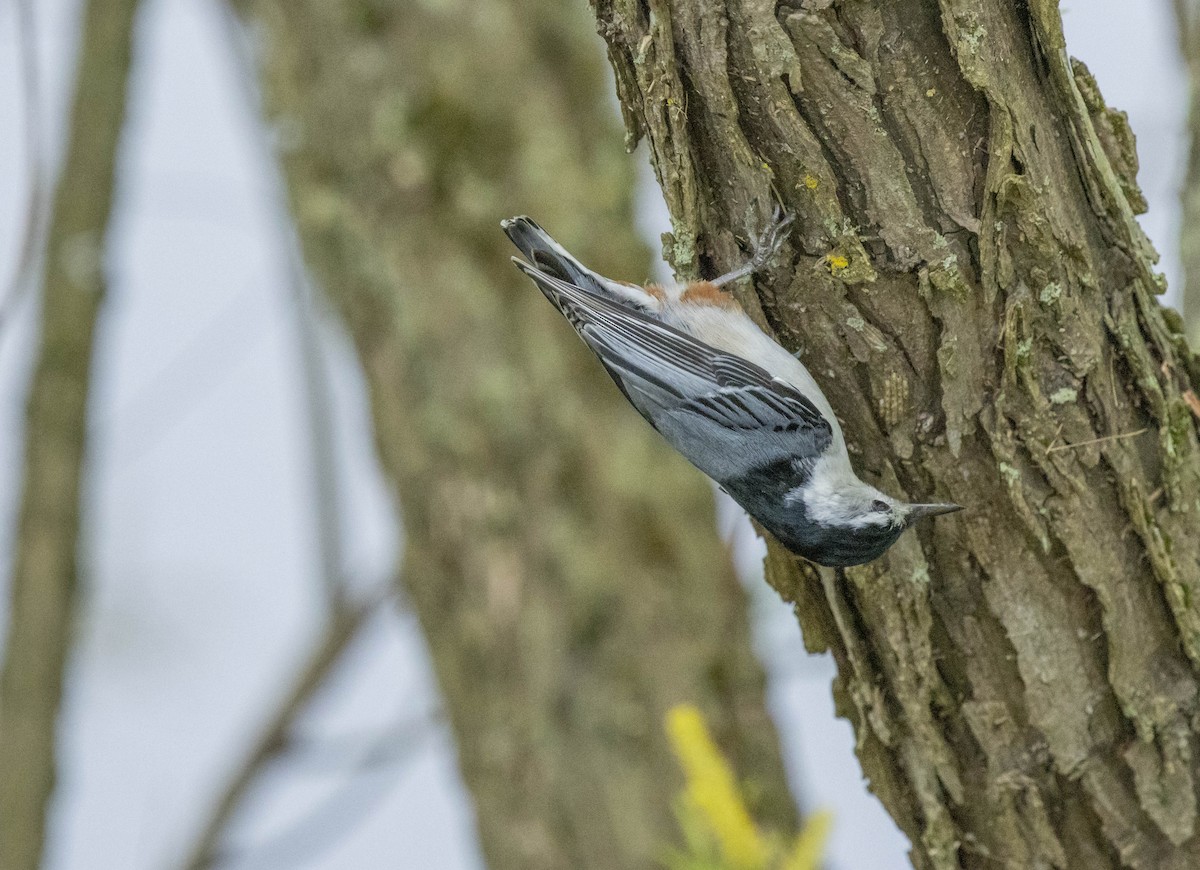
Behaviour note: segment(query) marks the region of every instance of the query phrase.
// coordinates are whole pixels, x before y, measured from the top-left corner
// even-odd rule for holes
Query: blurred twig
[[[371,804],[382,798],[398,779],[402,763],[412,758],[433,732],[432,726],[439,720],[436,714],[427,714],[399,724],[359,747],[361,757],[346,770],[346,779],[313,808],[268,841],[258,845],[232,850],[229,854],[218,856],[216,864],[225,865],[272,868],[298,866],[344,838],[351,829],[366,818]],[[373,773],[377,775],[364,784],[364,773]],[[393,774],[385,778],[384,773]]]
[[[337,607],[345,601],[343,535],[341,525],[339,476],[337,466],[333,392],[322,347],[319,316],[323,301],[310,281],[286,202],[286,194],[266,125],[257,126],[256,144],[264,164],[269,170],[277,226],[286,237],[289,291],[292,299],[303,386],[315,499],[318,557],[322,582],[329,606]],[[251,48],[243,26],[227,2],[219,0],[217,10],[222,16],[232,53],[241,73],[236,79],[240,84],[249,110],[261,116],[263,107]]]
[[[320,688],[368,619],[387,598],[384,593],[362,603],[337,608],[331,614],[323,634],[315,643],[304,665],[298,672],[289,691],[283,698],[256,741],[217,800],[209,818],[183,866],[191,870],[213,867],[220,852],[220,845],[227,826],[249,791],[271,762],[287,750],[289,730]]]
[[[34,285],[36,265],[46,218],[47,204],[41,121],[41,91],[32,0],[14,0],[13,6],[17,31],[17,52],[22,89],[23,131],[25,143],[26,174],[29,187],[26,203],[24,228],[12,274],[6,287],[0,291],[0,331],[10,322],[23,296]]]
[[[26,421],[24,470],[8,612],[10,622],[0,683],[0,866],[8,870],[35,870],[41,863],[47,810],[55,781],[55,737],[78,580],[77,557],[81,484],[94,327],[106,287],[103,261],[113,196],[116,158],[125,110],[137,0],[88,0],[84,6],[80,48],[65,160],[55,193],[44,265],[39,351],[29,392]]]
[[[303,766],[308,773],[334,770],[345,771],[367,768],[375,764],[390,764],[406,754],[409,744],[422,736],[432,726],[442,722],[442,715],[439,708],[400,722],[373,734],[367,733],[332,736],[294,734],[289,737],[287,750],[289,762]]]
[[[329,607],[336,608],[344,604],[347,589],[343,576],[344,566],[340,503],[340,490],[334,427],[334,403],[327,365],[322,349],[315,309],[318,301],[307,278],[297,246],[293,243],[289,246],[290,278],[302,374],[314,491],[314,508],[316,515],[318,559],[323,587]],[[290,218],[280,209],[281,226],[290,227]]]
[[[339,482],[336,451],[333,393],[321,345],[316,308],[318,301],[309,282],[292,232],[287,234],[290,281],[309,433],[314,487],[319,571],[330,615],[325,631],[314,647],[307,664],[298,672],[292,687],[218,799],[184,866],[191,870],[211,867],[224,862],[221,843],[231,818],[269,765],[292,747],[288,734],[313,697],[325,684],[330,672],[375,607],[393,594],[390,581],[369,603],[352,605],[344,571]],[[234,54],[245,74],[239,77],[253,110],[260,108],[252,66],[247,57],[239,23],[222,2],[217,10],[224,12]],[[275,158],[264,133],[259,143],[265,163],[273,166]],[[292,220],[283,205],[278,206],[278,225],[288,231]],[[268,853],[288,848],[290,833],[267,846]],[[282,203],[282,185],[277,185],[276,204]],[[340,814],[344,816],[348,803],[337,801]],[[368,752],[368,760],[380,752],[377,744]]]
[[[180,342],[169,358],[159,365],[152,378],[109,416],[100,417],[92,422],[93,430],[103,430],[119,421],[125,434],[119,441],[120,448],[117,458],[121,463],[136,461],[158,448],[187,417],[196,411],[210,394],[227,382],[236,370],[270,333],[273,323],[265,328],[253,318],[247,316],[247,290],[242,290],[231,296],[227,302],[189,337]]]

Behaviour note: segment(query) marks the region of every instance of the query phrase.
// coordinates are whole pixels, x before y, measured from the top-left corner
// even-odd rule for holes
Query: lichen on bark
[[[1159,307],[1155,254],[1133,216],[1145,206],[1136,185],[1134,140],[1122,115],[1106,106],[1087,69],[1067,55],[1057,3],[992,0],[723,0],[592,0],[615,73],[631,143],[645,137],[675,225],[667,249],[680,275],[711,275],[742,259],[744,244],[779,199],[799,217],[779,266],[740,290],[747,307],[808,365],[843,420],[859,472],[895,495],[965,504],[968,510],[910,533],[880,562],[836,575],[795,560],[771,542],[767,578],[796,608],[810,650],[831,649],[839,665],[834,697],[856,729],[858,754],[873,788],[910,838],[917,867],[1188,867],[1200,861],[1196,832],[1197,740],[1192,724],[1200,711],[1200,450],[1188,397],[1198,369],[1174,321]]]

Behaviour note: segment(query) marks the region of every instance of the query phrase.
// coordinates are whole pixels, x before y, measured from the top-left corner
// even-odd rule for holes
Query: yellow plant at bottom
[[[781,870],[817,870],[824,852],[825,844],[832,826],[833,816],[829,810],[823,809],[815,812],[806,820],[791,849],[781,864]]]
[[[816,812],[806,823],[789,850],[781,855],[775,839],[767,837],[758,829],[750,815],[731,768],[717,747],[699,710],[692,705],[678,705],[669,710],[666,719],[666,732],[685,775],[686,786],[682,797],[685,804],[711,834],[720,855],[720,866],[729,870],[816,870],[832,823],[832,815],[827,811]]]
[[[717,748],[698,709],[687,704],[671,708],[667,716],[667,733],[686,778],[685,799],[693,804],[707,822],[716,839],[722,856],[731,868],[755,870],[766,866],[768,855],[765,843],[753,822],[737,788],[732,771]]]

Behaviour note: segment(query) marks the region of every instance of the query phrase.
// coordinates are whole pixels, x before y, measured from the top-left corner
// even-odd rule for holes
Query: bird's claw
[[[778,252],[787,236],[787,232],[794,222],[796,215],[792,212],[787,212],[777,203],[773,211],[772,222],[760,235],[755,245],[752,262],[757,270],[764,267],[769,259]]]
[[[737,269],[713,279],[711,284],[720,287],[764,269],[770,260],[780,249],[795,218],[794,214],[783,210],[782,206],[777,204],[773,213],[772,222],[758,237],[754,244],[754,250],[749,261]]]

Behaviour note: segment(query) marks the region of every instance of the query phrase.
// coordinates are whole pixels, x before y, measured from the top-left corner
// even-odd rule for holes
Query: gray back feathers
[[[518,264],[568,320],[601,361],[633,405],[696,466],[720,483],[745,475],[754,467],[774,464],[782,460],[816,461],[832,442],[832,427],[810,400],[754,363],[714,348],[642,312],[562,280],[518,260]]]

